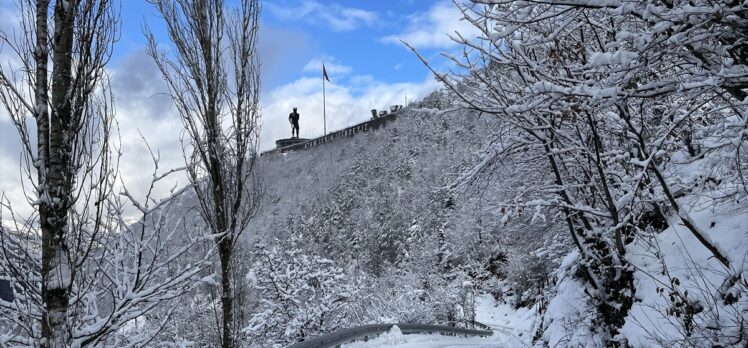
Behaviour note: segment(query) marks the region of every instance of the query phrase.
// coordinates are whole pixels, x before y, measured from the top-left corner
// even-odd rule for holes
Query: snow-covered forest
[[[16,0],[23,17],[12,33],[0,32],[0,49],[14,56],[12,63],[0,62],[0,98],[22,145],[20,174],[26,199],[12,200],[3,193],[0,208],[0,285],[9,284],[0,299],[0,347],[283,347],[342,329],[368,324],[413,323],[491,329],[492,336],[465,339],[435,335],[404,335],[396,328],[368,342],[350,342],[349,347],[401,346],[674,347],[746,347],[748,336],[748,1],[487,0],[455,1],[453,5],[480,35],[450,34],[462,52],[447,55],[451,63],[446,68],[411,48],[444,88],[408,105],[387,126],[304,150],[259,154],[261,75],[257,44],[261,7],[259,0],[164,0],[151,2],[166,25],[165,40],[146,27],[147,51],[159,70],[184,129],[181,135],[183,166],[163,169],[159,149],[148,148],[154,171],[143,199],[117,169],[122,154],[107,63],[117,42],[118,3],[108,0]],[[185,175],[188,185],[170,187],[173,175]],[[33,208],[30,215],[16,213],[22,204]]]

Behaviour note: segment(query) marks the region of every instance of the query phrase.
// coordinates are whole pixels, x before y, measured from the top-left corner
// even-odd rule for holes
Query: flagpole
[[[323,120],[324,124],[323,126],[324,132],[325,137],[326,135],[326,104],[325,85],[324,67],[324,63],[323,65],[323,74],[322,78],[323,84]]]

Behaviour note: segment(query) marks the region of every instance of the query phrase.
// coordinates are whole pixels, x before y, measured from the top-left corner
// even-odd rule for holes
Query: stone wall
[[[335,141],[341,138],[348,138],[353,136],[358,133],[378,129],[395,120],[399,112],[396,112],[370,119],[371,120],[354,125],[344,129],[332,132],[324,136],[296,143],[291,145],[279,147],[278,148],[261,153],[262,156],[298,150],[303,150],[311,148]]]

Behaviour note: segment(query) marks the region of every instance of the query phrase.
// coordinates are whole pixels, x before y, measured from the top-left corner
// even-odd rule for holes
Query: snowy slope
[[[478,189],[451,196],[442,190],[480,161],[480,153],[494,133],[491,120],[468,112],[424,107],[406,109],[403,116],[382,130],[360,134],[308,150],[262,156],[259,167],[264,188],[262,204],[244,236],[248,249],[257,243],[294,251],[292,255],[313,255],[334,265],[344,272],[331,281],[358,287],[356,296],[335,309],[336,313],[307,313],[290,305],[292,320],[313,323],[298,329],[281,330],[263,342],[268,346],[280,346],[307,337],[354,325],[389,322],[443,323],[449,320],[476,320],[492,327],[496,334],[488,339],[447,337],[436,335],[405,335],[393,332],[368,342],[356,342],[346,347],[429,347],[474,346],[480,347],[567,346],[597,347],[603,345],[594,323],[595,308],[578,275],[580,257],[566,238],[567,233],[556,215],[504,219],[497,209],[506,188],[522,187],[536,178],[512,175],[512,167],[501,168]],[[702,346],[717,343],[732,346],[725,338],[739,335],[748,309],[745,286],[748,245],[748,210],[744,202],[709,198],[709,192],[699,191],[679,199],[692,218],[733,262],[729,271],[716,261],[670,211],[668,228],[660,232],[642,233],[626,246],[627,257],[635,269],[636,300],[619,335],[634,347]],[[688,168],[671,167],[669,179],[684,187],[710,164],[697,163]],[[269,301],[261,290],[251,289],[250,309]],[[334,325],[323,322],[325,317],[346,318]],[[288,298],[292,302],[317,301],[313,298]],[[737,275],[736,283],[724,284],[729,275]],[[279,261],[279,269],[297,266]],[[330,293],[313,294],[329,300]]]
[[[676,223],[669,229],[657,235],[642,236],[629,249],[631,254],[630,258],[637,268],[635,275],[638,302],[634,305],[622,333],[635,346],[645,346],[655,344],[671,344],[686,341],[694,345],[704,344],[708,341],[720,340],[716,336],[740,336],[740,327],[748,317],[748,300],[739,285],[724,283],[732,275],[742,276],[743,281],[748,278],[748,214],[745,207],[728,204],[710,204],[702,209],[693,209],[692,216],[697,223],[726,254],[733,263],[730,271],[717,261],[711,255],[688,230]],[[693,308],[696,312],[690,320],[687,311],[679,315],[672,315],[676,307]],[[693,333],[686,332],[686,323],[693,319]],[[729,293],[737,298],[734,303],[726,299]],[[723,338],[720,344],[731,346],[730,340]],[[664,255],[663,260],[655,258],[656,254]]]
[[[713,258],[707,249],[701,245],[691,233],[673,220],[673,226],[657,234],[641,236],[627,247],[629,259],[635,266],[636,302],[631,310],[621,331],[621,335],[632,347],[709,346],[718,343],[723,346],[732,346],[739,340],[741,327],[748,316],[748,299],[740,282],[747,278],[746,269],[748,257],[748,213],[742,205],[710,205],[709,209],[695,210],[692,214],[694,219],[725,252],[733,262],[732,270],[728,270]],[[590,329],[592,325],[590,313],[594,311],[589,304],[589,298],[580,282],[571,276],[579,255],[575,251],[568,255],[558,272],[564,276],[557,284],[543,316],[544,325],[542,341],[549,345],[598,347],[602,344]],[[724,283],[731,274],[743,278],[735,284]],[[726,301],[728,293],[735,297],[735,301]],[[689,315],[688,307],[695,309]]]

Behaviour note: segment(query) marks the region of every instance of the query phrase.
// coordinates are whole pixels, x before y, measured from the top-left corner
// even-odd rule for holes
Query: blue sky
[[[397,41],[402,35],[405,39],[419,28],[428,33],[431,29],[443,29],[440,34],[443,38],[426,45],[424,38],[415,43],[430,58],[439,59],[439,48],[448,48],[446,35],[450,23],[438,23],[445,18],[428,18],[433,12],[452,7],[448,1],[407,0],[357,1],[291,0],[265,0],[263,4],[261,35],[266,58],[263,64],[271,66],[265,75],[265,89],[271,89],[312,73],[303,69],[310,60],[326,60],[333,68],[337,65],[349,68],[358,75],[365,74],[387,83],[422,80],[427,70],[414,55]],[[123,0],[121,9],[122,19],[122,36],[116,47],[113,64],[135,51],[143,48],[145,43],[141,27],[145,22],[159,34],[162,24],[153,7],[144,0]],[[332,78],[345,80],[346,76],[335,76],[330,72]],[[454,22],[458,17],[454,11]],[[438,28],[433,25],[444,25]]]
[[[438,87],[424,65],[399,40],[407,41],[438,66],[446,64],[439,53],[456,49],[456,45],[446,35],[458,29],[461,33],[469,31],[469,25],[460,19],[460,14],[449,1],[402,0],[367,1],[277,0],[265,0],[261,20],[260,52],[263,63],[263,129],[261,139],[261,150],[273,148],[276,139],[290,136],[290,130],[286,120],[292,106],[298,106],[301,113],[301,137],[314,137],[322,134],[321,61],[325,62],[332,84],[328,84],[327,97],[327,130],[335,130],[367,119],[372,108],[382,109],[391,105],[419,99]],[[127,0],[122,3],[122,36],[117,45],[111,66],[115,70],[146,69],[148,63],[143,56],[144,39],[142,32],[142,23],[147,23],[158,35],[162,26],[161,21],[151,5],[144,0]],[[167,37],[160,37],[166,43]]]
[[[456,30],[467,36],[476,36],[449,0],[360,0],[264,0],[261,18],[260,55],[263,65],[262,78],[260,150],[273,149],[275,140],[292,135],[287,119],[293,105],[301,112],[301,137],[312,138],[323,134],[321,62],[325,61],[332,83],[327,83],[327,130],[331,131],[369,119],[371,108],[382,109],[392,105],[420,99],[440,86],[414,54],[400,43],[400,39],[407,41],[440,68],[446,67],[439,53],[456,51],[460,48],[446,36]],[[160,168],[174,168],[184,164],[180,136],[183,126],[168,97],[166,86],[152,60],[146,53],[142,25],[147,22],[162,43],[168,44],[168,38],[164,37],[160,18],[146,0],[120,0],[121,33],[108,68],[115,98],[120,137],[124,154],[120,161],[120,172],[125,182],[136,195],[141,192],[150,177],[151,164],[143,138],[161,154]],[[17,142],[17,135],[4,111],[0,109],[0,191],[11,197],[23,197],[18,174],[20,149]],[[10,34],[15,30],[19,16],[15,0],[0,0],[0,30]],[[12,68],[14,57],[9,50],[0,50],[0,64]]]

